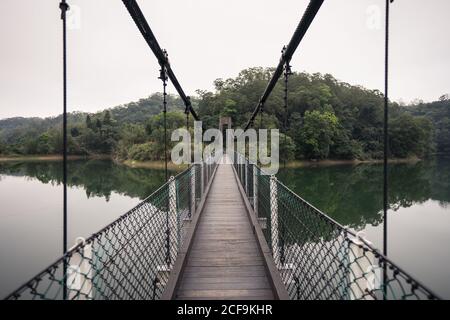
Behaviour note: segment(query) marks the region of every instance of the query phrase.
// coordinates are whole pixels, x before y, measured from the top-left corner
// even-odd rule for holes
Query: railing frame
[[[208,195],[216,173],[218,166],[216,163],[211,176],[206,186],[205,191],[202,195],[201,200],[198,206],[193,219],[192,218],[191,224],[188,230],[182,246],[179,251],[168,282],[162,295],[161,300],[171,300],[175,298],[175,295],[180,284],[181,276],[182,275],[191,249],[194,236],[198,226],[199,221],[201,217],[206,201]]]
[[[39,291],[35,291],[41,280],[45,278],[56,286],[62,286],[56,291],[61,293],[61,287],[64,292],[71,275],[66,268],[56,279],[52,280],[53,273],[68,262],[78,262],[81,268],[85,268],[83,287],[74,294],[64,295],[68,298],[79,300],[92,299],[92,292],[86,292],[87,288],[92,287],[89,283],[91,270],[87,267],[95,268],[89,259],[94,243],[102,250],[101,244],[95,241],[106,236],[109,240],[109,230],[113,236],[117,227],[124,233],[128,230],[122,230],[121,223],[125,220],[133,224],[136,218],[142,218],[142,210],[147,210],[148,206],[160,206],[162,201],[167,201],[166,209],[167,213],[167,238],[171,247],[170,260],[167,265],[157,265],[158,261],[162,259],[150,261],[130,261],[131,265],[136,262],[149,263],[157,268],[152,273],[172,276],[177,264],[178,257],[187,241],[180,229],[182,224],[189,223],[189,219],[185,220],[180,216],[184,214],[190,215],[188,211],[195,209],[197,213],[201,212],[206,196],[205,192],[198,195],[196,191],[196,175],[197,168],[200,164],[193,164],[162,185],[150,195],[143,200],[136,206],[85,240],[80,241],[59,258],[42,271],[4,298],[7,299],[19,299],[29,295],[39,299],[61,299],[61,295],[52,293],[49,297]],[[213,179],[208,179],[206,190],[204,185],[206,176],[205,177],[203,169],[213,171],[218,165],[201,163],[201,187],[200,191],[208,191]],[[141,221],[145,225],[137,224],[134,236],[146,236],[139,232],[144,232],[143,227],[150,222],[155,213],[151,213],[147,221]],[[113,254],[117,254],[123,249],[134,251],[135,249],[126,247],[127,243],[116,242],[117,247],[113,247]],[[180,180],[187,185],[183,185],[184,207],[178,208],[179,198],[179,186]],[[132,296],[152,296],[150,292],[132,292]],[[164,280],[158,286],[166,286],[172,283]],[[103,291],[98,292],[100,298],[108,298]],[[135,288],[130,290],[141,290],[145,287],[140,284]],[[155,207],[155,212],[164,212],[163,208]],[[197,196],[201,197],[200,205],[196,205]],[[118,298],[120,294],[114,292],[114,297]],[[160,298],[153,293],[153,299]],[[156,283],[153,281],[153,290],[155,290]],[[158,194],[168,198],[158,198]],[[156,238],[156,233],[148,235]],[[198,220],[198,215],[194,214],[194,218]],[[141,279],[147,284],[148,279]],[[166,230],[160,230],[156,232],[166,232]],[[158,234],[158,238],[162,239],[162,235]],[[109,263],[109,259],[105,261],[101,263]],[[98,273],[102,270],[94,269]],[[65,280],[58,280],[60,276]],[[149,228],[144,230],[149,233]],[[179,244],[182,239],[181,249]],[[134,276],[140,277],[140,273]],[[190,232],[188,227],[187,235]],[[161,297],[165,291],[165,287]]]
[[[247,214],[251,224],[254,233],[256,237],[259,250],[264,259],[264,264],[270,283],[272,289],[276,299],[281,300],[289,300],[289,295],[285,287],[272,255],[272,250],[269,246],[264,236],[255,211],[252,207],[247,195],[246,191],[240,181],[239,171],[232,165],[234,176],[241,196],[245,205]],[[242,166],[238,166],[239,169]]]
[[[420,295],[429,299],[440,299],[440,297],[420,282],[415,279],[385,256],[370,242],[360,233],[356,233],[343,226],[325,214],[295,193],[273,176],[269,179],[270,189],[270,198],[274,197],[278,199],[279,189],[281,188],[313,211],[313,214],[329,225],[336,229],[348,242],[353,260],[349,266],[354,282],[351,284],[363,293],[367,288],[366,283],[362,284],[363,274],[352,268],[352,263],[359,259],[362,254],[369,262],[378,258],[378,266],[384,266],[384,268],[392,271],[395,279],[401,281],[396,278],[399,274],[403,280],[410,285],[411,294],[405,294],[406,297],[413,296],[418,296],[415,291],[420,291]],[[271,253],[273,253],[272,259],[276,267],[279,272],[291,272],[292,268],[289,264],[281,263],[277,254],[278,248],[278,234],[271,235],[272,248]],[[240,189],[243,190],[242,195],[245,194],[248,202],[250,197],[244,190],[243,176],[239,174],[241,166],[239,160],[242,156],[246,164],[254,166],[253,171],[256,176],[255,166],[260,172],[265,172],[255,164],[250,164],[248,160],[241,154],[235,152],[234,159],[239,161],[234,164],[236,176]],[[273,201],[270,201],[270,208],[271,220],[272,228],[274,223],[278,225],[278,200]],[[349,299],[373,299],[374,297],[369,294],[358,294],[350,290]],[[256,198],[260,188],[258,179],[256,190],[254,187],[253,201]],[[258,202],[254,201],[254,212],[258,210]],[[382,295],[386,298],[386,291]],[[259,217],[255,212],[255,217]],[[382,290],[387,290],[384,286]],[[360,270],[362,266],[358,266]],[[277,203],[276,205],[271,202]]]

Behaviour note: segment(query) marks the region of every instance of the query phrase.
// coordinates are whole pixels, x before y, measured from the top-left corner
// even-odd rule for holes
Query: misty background
[[[167,49],[172,66],[187,95],[194,95],[196,89],[213,90],[213,81],[217,78],[235,77],[242,69],[255,66],[274,67],[278,63],[283,45],[288,43],[309,1],[305,0],[245,0],[139,0],[139,4],[162,48]],[[92,112],[129,102],[162,90],[162,85],[158,77],[159,65],[120,0],[69,0],[72,6],[71,25],[68,35],[69,111],[79,110]],[[60,114],[62,109],[62,27],[58,0],[1,0],[0,5],[0,118],[19,116],[47,116]],[[373,89],[383,89],[384,47],[384,0],[326,0],[291,62],[294,71],[330,73],[339,80]],[[418,98],[427,101],[437,100],[442,94],[450,92],[450,81],[446,73],[450,68],[450,44],[448,40],[450,2],[446,0],[396,0],[391,6],[390,96],[391,100],[409,102]],[[169,92],[176,92],[169,85]]]

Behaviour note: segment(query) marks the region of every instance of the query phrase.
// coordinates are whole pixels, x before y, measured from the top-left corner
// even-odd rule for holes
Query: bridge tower
[[[226,150],[227,147],[226,142],[226,129],[231,129],[232,127],[232,121],[231,117],[220,117],[219,122],[219,129],[222,133],[223,139],[223,150]]]

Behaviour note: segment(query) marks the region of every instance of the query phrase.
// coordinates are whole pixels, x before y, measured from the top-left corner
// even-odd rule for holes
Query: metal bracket
[[[66,13],[69,9],[70,11],[70,6],[65,2],[67,1],[62,1],[61,3],[60,1],[59,7],[61,11],[61,18],[63,21],[66,17]]]

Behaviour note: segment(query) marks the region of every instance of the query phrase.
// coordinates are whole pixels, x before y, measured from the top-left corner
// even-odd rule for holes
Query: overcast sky
[[[235,77],[241,69],[254,66],[274,67],[278,62],[282,46],[288,42],[307,5],[306,0],[141,0],[139,4],[162,48],[167,48],[174,71],[187,94],[193,95],[196,89],[213,90],[213,81],[217,78]],[[158,79],[158,64],[120,0],[68,0],[74,6],[70,23],[73,28],[69,32],[69,110],[95,111],[136,100],[161,90],[161,83]],[[60,114],[62,95],[61,24],[59,18],[58,0],[0,0],[0,118],[16,116],[46,116]],[[383,89],[384,0],[326,0],[292,60],[293,70],[300,71],[330,73],[340,80],[374,89]],[[392,4],[391,45],[391,99],[409,102],[417,97],[426,101],[435,100],[444,93],[450,93],[450,43],[449,39],[450,21],[450,0],[397,0]]]

